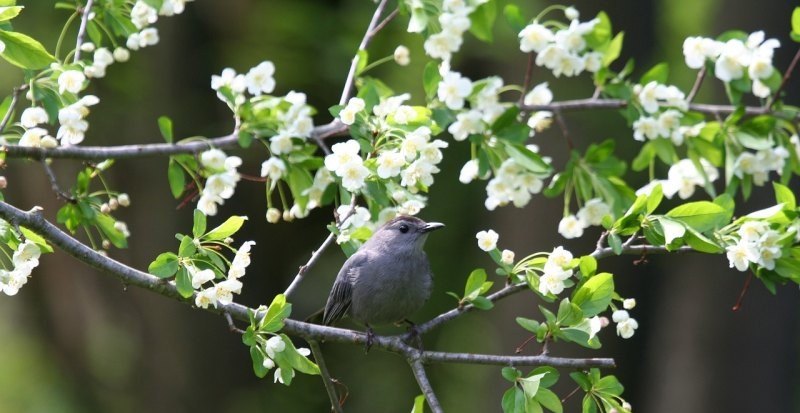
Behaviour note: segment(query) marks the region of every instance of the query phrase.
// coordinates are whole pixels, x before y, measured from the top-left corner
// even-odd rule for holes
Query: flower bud
[[[635,298],[628,298],[623,301],[623,306],[626,310],[630,310],[634,308],[636,306],[636,302]]]
[[[276,208],[269,208],[266,213],[266,218],[269,223],[274,223],[272,224],[279,222],[281,218],[281,211]]]
[[[111,212],[111,209],[108,203],[103,203],[100,207],[101,214],[102,213],[107,214]]]
[[[94,43],[90,42],[86,42],[82,44],[81,43],[80,49],[81,51],[89,53],[94,51],[95,50],[95,46]]]
[[[125,62],[129,60],[130,56],[130,52],[125,48],[121,47],[117,47],[113,52],[113,56],[116,61],[121,62]]]
[[[0,189],[5,189],[7,186],[7,179],[4,177],[6,176],[0,176]]]
[[[110,248],[111,246],[111,244],[109,240],[105,239],[102,242],[102,248],[106,250]]]
[[[291,222],[295,219],[289,210],[285,210],[284,212],[283,210],[283,217],[284,221],[289,222]]]
[[[400,45],[395,49],[393,56],[396,63],[401,66],[407,66],[410,62],[410,54],[409,50],[406,46]]]
[[[109,206],[112,211],[118,209],[119,205],[120,205],[117,199],[115,198],[111,198],[108,203]]]
[[[130,198],[128,194],[126,193],[121,193],[117,198],[118,204],[123,207],[128,207],[130,204]]]
[[[506,249],[502,251],[502,262],[505,264],[510,265],[514,263],[515,253],[510,250]]]

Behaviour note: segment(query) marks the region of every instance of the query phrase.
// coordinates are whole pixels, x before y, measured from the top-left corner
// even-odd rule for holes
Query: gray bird
[[[412,216],[399,216],[388,222],[374,233],[372,237],[354,254],[348,258],[339,272],[330,293],[324,310],[323,323],[328,325],[346,316],[365,325],[368,330],[367,351],[371,343],[373,335],[371,325],[392,323],[402,321],[408,322],[407,317],[423,306],[430,296],[432,289],[432,275],[427,257],[422,248],[429,232],[444,227],[442,223],[427,223],[420,219]]]

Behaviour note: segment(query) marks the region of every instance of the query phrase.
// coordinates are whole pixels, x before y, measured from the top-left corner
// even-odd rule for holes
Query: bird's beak
[[[427,223],[422,229],[422,232],[425,233],[444,227],[445,225],[441,223],[435,222],[429,222],[431,223]]]

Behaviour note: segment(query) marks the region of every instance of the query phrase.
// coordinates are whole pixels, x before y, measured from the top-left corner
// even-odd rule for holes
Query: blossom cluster
[[[130,51],[123,47],[118,47],[111,51],[105,47],[101,47],[97,48],[95,44],[91,42],[87,42],[80,45],[81,51],[89,53],[93,52],[93,56],[92,63],[84,66],[83,73],[90,78],[101,78],[105,76],[107,67],[116,62],[125,62],[129,60],[130,56]],[[147,41],[151,41],[149,37]]]
[[[568,239],[582,237],[584,229],[593,226],[601,225],[603,218],[611,213],[611,207],[600,198],[595,198],[586,202],[584,206],[578,211],[576,215],[568,215],[561,219],[558,226],[558,232],[564,237]]]
[[[682,145],[686,137],[693,137],[698,135],[705,124],[701,123],[694,125],[682,125],[683,114],[689,107],[684,93],[674,85],[664,85],[652,80],[643,86],[638,84],[634,86],[633,91],[635,99],[646,113],[633,123],[634,139],[638,141],[651,140],[661,138],[671,139],[676,146]]]
[[[780,47],[780,42],[776,39],[765,40],[765,35],[763,31],[752,32],[744,41],[735,37],[724,42],[702,37],[688,37],[683,44],[683,52],[687,66],[694,69],[702,68],[708,60],[714,63],[714,75],[723,82],[729,82],[744,78],[746,74],[752,82],[752,92],[756,97],[765,98],[770,95],[770,88],[763,82],[772,76],[775,71],[772,60],[774,55],[774,49]]]
[[[790,155],[787,149],[782,146],[775,146],[777,147],[760,150],[754,153],[746,151],[742,152],[736,159],[734,165],[734,173],[737,177],[742,178],[746,175],[752,176],[753,185],[762,186],[768,180],[768,176],[771,171],[775,171],[780,175],[782,175],[786,160]]]
[[[556,77],[563,75],[569,77],[576,76],[585,71],[593,73],[601,69],[603,61],[603,54],[588,47],[585,36],[589,34],[599,22],[597,18],[586,22],[579,22],[577,10],[570,9],[569,17],[571,21],[569,26],[558,30],[554,32],[544,24],[535,21],[521,30],[518,36],[520,40],[520,51],[528,53],[533,52],[538,53],[535,60],[536,66],[543,66],[551,70]]]
[[[144,47],[154,45],[158,43],[159,37],[157,29],[149,26],[156,23],[159,16],[171,16],[183,13],[186,3],[194,0],[164,0],[160,8],[156,9],[146,2],[142,0],[137,0],[130,11],[130,17],[133,24],[140,31],[129,35],[126,44],[127,48],[131,50],[137,50]]]
[[[52,148],[58,146],[59,142],[63,146],[77,145],[83,141],[89,125],[85,118],[90,113],[89,107],[99,103],[99,99],[93,95],[87,95],[59,110],[58,119],[60,125],[55,138],[49,134],[46,125],[50,120],[48,115],[44,108],[37,106],[26,108],[21,115],[20,123],[25,129],[18,143],[21,146]],[[66,70],[57,78],[62,92],[78,93],[84,88],[85,77],[81,72],[74,70]]]
[[[635,319],[631,317],[628,311],[623,309],[624,310],[617,310],[612,313],[612,319],[617,325],[616,329],[617,335],[625,339],[631,338],[634,334],[636,329],[639,327],[638,323]]]
[[[477,6],[489,0],[445,0],[443,3],[442,13],[438,16],[438,21],[441,26],[441,31],[429,36],[424,43],[424,49],[427,55],[433,58],[448,61],[451,59],[452,54],[457,52],[460,48],[463,42],[463,35],[470,28],[471,22],[468,15],[473,12]],[[411,27],[408,31],[422,31],[415,28]]]
[[[0,291],[9,296],[16,295],[21,287],[26,283],[33,269],[39,265],[39,259],[41,252],[40,247],[28,239],[18,245],[11,258],[12,270],[0,269]],[[2,220],[3,232],[10,231],[9,224]]]
[[[200,269],[191,263],[186,263],[185,266],[191,278],[192,287],[198,291],[195,298],[195,305],[202,308],[206,308],[210,305],[217,307],[220,305],[229,305],[233,300],[233,294],[240,294],[243,284],[239,279],[245,275],[246,267],[250,266],[250,250],[255,241],[246,241],[242,245],[236,252],[235,256],[229,267],[226,279],[222,281],[214,283],[213,281],[216,277],[215,272],[211,269]],[[207,282],[213,282],[212,286],[203,289]]]
[[[538,291],[543,295],[551,294],[556,295],[560,294],[566,287],[565,281],[573,275],[573,271],[570,267],[573,256],[569,251],[560,246],[554,249],[548,256],[543,268],[543,272],[539,280]]]
[[[246,101],[245,92],[249,92],[253,96],[258,96],[273,92],[276,84],[274,78],[275,67],[271,61],[264,61],[253,67],[245,74],[239,74],[232,68],[224,68],[220,75],[212,75],[211,80],[211,88],[216,91],[220,100],[237,105],[241,105]],[[233,95],[233,102],[230,102],[228,97],[223,92],[230,91]],[[305,94],[301,97],[297,96],[295,100],[302,100],[302,104],[305,104]]]
[[[517,207],[523,207],[530,201],[532,194],[537,194],[543,189],[543,182],[541,177],[529,171],[517,163],[512,157],[504,161],[498,169],[494,178],[489,181],[486,187],[487,197],[484,204],[488,210],[493,210],[499,206],[503,206],[512,203]],[[535,145],[528,145],[527,148],[533,152],[537,152]]]
[[[735,244],[731,245],[726,248],[728,260],[731,268],[735,268],[740,271],[747,271],[751,263],[772,271],[775,267],[775,260],[782,256],[782,251],[778,242],[781,237],[780,233],[770,228],[768,223],[758,220],[750,220],[743,223],[737,232],[739,239]]]
[[[276,364],[273,359],[280,353],[286,349],[286,344],[282,336],[274,335],[265,341],[264,340],[263,351],[265,356],[262,365],[268,370],[274,368]],[[279,382],[285,385],[282,375],[281,368],[277,368],[274,374],[274,382]],[[308,357],[311,353],[308,348],[301,347],[296,349],[299,354],[304,357]],[[292,369],[292,376],[293,378],[295,373]]]
[[[706,160],[701,158],[699,161],[702,171],[700,171],[691,159],[683,159],[671,166],[668,172],[668,178],[665,180],[655,180],[636,191],[636,195],[649,194],[654,187],[658,185],[662,186],[663,194],[670,199],[677,193],[681,199],[687,199],[694,194],[696,187],[702,187],[709,183],[716,181],[719,177],[719,172],[711,163]]]
[[[217,214],[218,206],[224,204],[224,200],[231,198],[233,195],[237,184],[240,179],[240,174],[236,171],[242,162],[241,158],[234,156],[228,156],[222,151],[218,149],[211,149],[200,154],[200,164],[208,175],[205,186],[202,190],[198,203],[197,208],[207,216],[212,216]]]

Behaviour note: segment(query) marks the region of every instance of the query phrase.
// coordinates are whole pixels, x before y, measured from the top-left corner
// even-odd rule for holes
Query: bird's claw
[[[419,351],[423,351],[423,345],[421,333],[417,327],[415,323],[407,319],[405,319],[402,321],[408,325],[408,333],[407,333],[404,341],[409,342],[413,342]]]
[[[365,354],[368,354],[370,349],[374,342],[375,336],[375,334],[373,330],[370,326],[367,326],[366,336],[365,349]]]

